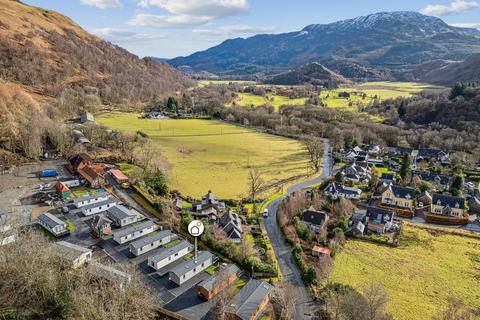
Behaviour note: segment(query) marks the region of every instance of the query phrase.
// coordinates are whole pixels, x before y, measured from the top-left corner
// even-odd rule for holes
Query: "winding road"
[[[303,282],[299,270],[294,261],[289,248],[277,223],[277,213],[279,205],[288,195],[299,191],[312,185],[318,184],[322,182],[326,179],[331,176],[332,172],[333,162],[330,151],[330,142],[324,139],[324,151],[322,171],[321,175],[313,179],[299,183],[288,188],[287,195],[275,200],[269,204],[268,208],[269,212],[269,216],[265,221],[265,227],[275,252],[284,281],[291,283],[297,290],[296,298],[294,319],[314,319],[316,310],[315,303],[308,289]]]

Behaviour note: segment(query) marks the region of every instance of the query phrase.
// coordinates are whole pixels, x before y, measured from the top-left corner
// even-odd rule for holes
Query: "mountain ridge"
[[[396,69],[438,59],[459,61],[466,59],[469,55],[480,52],[480,31],[474,29],[460,28],[448,25],[440,19],[413,12],[401,12],[379,13],[326,24],[315,24],[307,26],[299,31],[277,34],[261,34],[246,38],[229,39],[214,47],[198,52],[186,57],[178,57],[168,61],[176,67],[188,66],[197,71],[205,71],[221,74],[277,74],[316,61],[323,64],[327,59],[346,60],[370,67]]]

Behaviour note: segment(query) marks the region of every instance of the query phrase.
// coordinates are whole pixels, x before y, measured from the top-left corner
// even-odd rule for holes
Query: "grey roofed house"
[[[109,196],[110,195],[106,192],[101,192],[93,195],[90,195],[84,196],[74,199],[73,204],[76,206],[81,202],[102,198]]]
[[[198,286],[200,286],[207,290],[207,291],[211,291],[213,288],[218,279],[218,277],[219,273],[217,272],[218,273],[212,275],[198,284]],[[241,270],[234,264],[228,264],[221,267],[225,269],[225,277],[228,278],[232,275],[237,273]]]
[[[415,191],[414,188],[408,187],[404,187],[396,185],[391,185],[391,189],[395,197],[399,198],[408,199],[413,199]]]
[[[432,204],[441,206],[446,207],[454,208],[465,209],[465,199],[461,197],[457,197],[453,196],[438,194],[434,193],[432,197]]]
[[[115,236],[121,238],[130,234],[134,233],[134,232],[149,228],[155,225],[155,223],[153,221],[149,220],[135,225],[134,225],[121,229],[115,232]]]
[[[236,213],[229,211],[222,216],[219,223],[229,238],[232,239],[238,240],[242,238],[242,232],[243,232],[241,219],[240,218]]]
[[[393,182],[394,180],[394,174],[392,173],[382,173],[381,177],[380,178],[381,181],[389,182]]]
[[[312,205],[310,208],[303,211],[301,215],[301,220],[305,222],[319,226],[322,226],[328,218],[326,212],[322,211],[317,211]]]
[[[129,245],[135,249],[138,249],[162,239],[169,237],[170,237],[174,234],[169,230],[165,230],[161,231],[155,232],[154,233],[140,239],[134,241]]]
[[[438,149],[424,148],[420,148],[418,151],[418,157],[420,158],[427,159],[434,158],[439,159],[447,155],[448,154],[443,151]]]
[[[441,175],[433,173],[418,172],[414,172],[413,175],[418,177],[422,180],[443,185],[449,185],[451,180],[451,177],[445,175]]]
[[[381,208],[377,207],[369,206],[366,211],[366,215],[369,219],[369,221],[379,224],[381,223],[385,223],[393,220],[394,212],[391,210]]]
[[[194,258],[184,262],[185,263],[180,264],[173,268],[173,269],[169,272],[174,274],[179,278],[180,278],[186,273],[190,271],[196,266],[208,260],[213,258],[213,254],[208,251],[199,251],[197,255],[197,263],[195,263]]]
[[[191,245],[187,240],[183,240],[183,241],[169,248],[165,248],[165,249],[159,252],[149,259],[155,263],[163,260],[167,258],[173,254],[191,246]]]
[[[273,286],[265,282],[260,281],[255,279],[251,279],[240,291],[232,300],[226,312],[233,314],[238,318],[244,320],[252,319],[253,317],[257,318],[262,311],[258,309],[263,307],[270,294],[273,289]]]

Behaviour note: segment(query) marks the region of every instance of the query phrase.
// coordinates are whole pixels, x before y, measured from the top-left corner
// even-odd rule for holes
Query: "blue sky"
[[[153,56],[169,58],[188,54],[211,47],[229,38],[250,36],[259,33],[276,33],[297,31],[310,24],[317,23],[327,23],[382,11],[396,11],[401,10],[416,11],[440,17],[450,24],[480,28],[480,0],[407,0],[397,1],[373,0],[343,0],[339,1],[321,0],[297,0],[293,1],[281,0],[66,0],[24,0],[25,3],[57,11],[68,16],[87,30],[107,40],[119,45],[140,56]]]

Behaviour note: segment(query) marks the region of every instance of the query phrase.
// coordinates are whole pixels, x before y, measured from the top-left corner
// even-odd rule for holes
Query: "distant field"
[[[199,80],[198,83],[200,86],[215,85],[226,85],[230,83],[233,83],[247,86],[248,85],[254,85],[257,83],[254,81],[234,80]]]
[[[407,225],[404,229],[401,244],[398,248],[392,248],[361,241],[349,240],[345,247],[335,259],[334,265],[330,280],[359,287],[369,281],[379,281],[384,285],[390,296],[389,310],[397,320],[423,320],[430,319],[445,307],[447,297],[451,295],[464,300],[467,305],[480,309],[480,240],[453,235],[434,235],[424,230],[417,229]]]
[[[97,122],[116,130],[129,131],[141,130],[149,135],[159,150],[169,162],[171,166],[170,188],[179,189],[183,194],[198,197],[210,190],[221,197],[238,199],[247,195],[247,177],[249,170],[249,166],[258,167],[265,177],[266,182],[272,183],[292,177],[307,174],[308,160],[302,145],[297,141],[261,133],[216,121],[200,120],[155,120],[139,119],[137,114],[106,114],[96,117]]]
[[[275,95],[271,95],[264,97],[256,95],[249,93],[239,93],[239,98],[234,102],[238,105],[247,107],[251,106],[272,105],[277,111],[280,106],[285,105],[304,105],[306,100],[305,98],[291,99],[287,97],[283,96]]]

